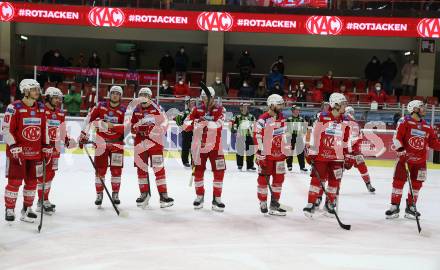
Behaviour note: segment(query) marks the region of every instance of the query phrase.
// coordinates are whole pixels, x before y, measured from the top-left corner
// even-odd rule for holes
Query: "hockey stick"
[[[315,166],[314,162],[313,161],[311,162],[312,172],[314,171],[315,172],[318,179],[320,183],[321,187],[324,192],[324,193],[326,196],[326,198],[329,198],[328,193],[323,182],[322,181],[318,171]],[[344,224],[341,222],[337,213],[337,211],[334,212],[335,216],[340,227],[346,230],[350,230],[351,229],[351,225]]]
[[[269,176],[268,174],[264,174],[265,179],[267,184],[268,185],[271,196],[271,203],[274,202],[280,205],[279,207],[284,210],[290,212],[294,211],[293,210],[293,208],[289,206],[281,204],[278,202],[274,200],[274,197],[272,187],[270,183]]]
[[[46,173],[46,161],[44,157],[43,159],[43,176],[42,191],[42,195],[40,200],[41,204],[40,222],[38,228],[38,232],[40,233],[42,228],[43,222],[43,217],[44,207],[43,202],[44,204],[45,191]]]
[[[421,227],[418,213],[415,200],[414,197],[414,193],[411,179],[410,178],[408,163],[406,161],[405,164],[405,170],[407,175],[407,179],[409,186],[409,188],[413,204],[415,212],[416,221],[419,234],[420,234],[422,230]]]
[[[109,199],[110,200],[113,207],[118,216],[120,216],[120,212],[116,205],[115,204],[105,184],[104,180],[100,177],[98,176],[99,179],[104,188],[107,195]],[[93,166],[95,170],[95,172],[97,172],[97,168],[95,163],[92,158],[86,146],[84,146],[84,148],[89,159]],[[93,142],[89,142],[86,144],[90,144]]]

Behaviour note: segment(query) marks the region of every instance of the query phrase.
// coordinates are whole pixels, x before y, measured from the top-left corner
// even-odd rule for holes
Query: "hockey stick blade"
[[[318,179],[320,183],[322,189],[327,198],[328,198],[328,194],[326,189],[325,188],[324,184],[321,179],[317,170],[315,167],[314,163],[313,161],[311,165],[312,169],[312,173],[313,171],[315,172]],[[351,229],[351,225],[346,224],[342,223],[337,213],[337,211],[335,211],[334,214],[340,227],[345,230],[349,230]]]

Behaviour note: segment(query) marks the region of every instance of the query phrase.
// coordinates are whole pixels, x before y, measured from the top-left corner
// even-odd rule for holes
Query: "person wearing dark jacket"
[[[182,144],[181,159],[184,166],[188,168],[191,167],[189,160],[191,146],[193,135],[193,131],[191,127],[190,129],[186,130],[182,130],[181,135],[182,133]],[[185,111],[176,116],[175,120],[177,125],[180,127],[182,127],[185,120],[191,112],[192,110],[195,106],[195,100],[190,98],[191,97],[186,97],[185,100]]]
[[[299,102],[306,102],[307,100],[307,98],[308,90],[303,81],[300,81],[299,84],[296,89],[296,101]]]
[[[382,79],[383,83],[383,87],[386,92],[389,96],[393,94],[393,87],[392,83],[395,78],[397,74],[397,66],[395,62],[389,57],[388,57],[386,61],[382,63],[381,70]]]
[[[175,64],[173,57],[170,55],[169,51],[167,51],[164,56],[160,59],[159,66],[161,70],[163,76],[165,77],[170,74],[171,74]]]
[[[289,171],[292,171],[293,154],[296,153],[301,172],[307,172],[307,169],[305,167],[305,158],[304,153],[305,141],[305,137],[307,133],[307,123],[304,118],[300,116],[300,107],[296,105],[292,105],[292,116],[288,117],[286,120],[287,125],[288,135],[291,135],[291,143],[292,155],[288,156],[286,160],[287,166]]]
[[[365,73],[365,77],[367,80],[367,86],[369,82],[377,82],[379,79],[381,75],[381,64],[379,59],[375,56],[373,56],[370,61],[365,68],[364,73]]]
[[[240,83],[241,83],[246,80],[249,80],[253,69],[255,68],[255,64],[252,58],[250,57],[249,52],[250,51],[247,50],[243,51],[241,56],[237,64],[237,68],[239,69],[240,75]]]
[[[175,66],[176,72],[178,77],[183,77],[184,80],[185,78],[189,63],[189,57],[185,51],[185,49],[182,45],[182,47],[180,47],[175,56]]]
[[[170,85],[169,87],[169,82],[167,80],[163,80],[162,84],[159,89],[159,95],[162,96],[172,96],[174,95],[174,91]]]
[[[241,171],[243,167],[244,159],[245,154],[246,156],[246,167],[247,171],[256,171],[254,164],[254,156],[252,147],[254,143],[253,138],[253,127],[255,123],[256,119],[253,115],[249,113],[248,108],[249,104],[245,103],[240,103],[240,114],[233,116],[232,123],[231,132],[236,134],[236,160],[238,169]]]
[[[275,66],[279,72],[284,75],[285,67],[283,60],[283,56],[278,56],[277,61],[272,64],[271,66],[271,70],[273,70]]]
[[[91,68],[100,68],[101,66],[101,60],[97,54],[97,52],[93,52],[91,57],[89,58],[88,65]]]
[[[239,90],[239,97],[251,98],[254,97],[255,93],[253,88],[246,80],[244,81],[243,82],[242,86]]]
[[[273,94],[277,94],[281,96],[285,96],[283,95],[285,94],[283,89],[281,85],[277,82],[276,82],[270,90],[270,91],[269,95]]]

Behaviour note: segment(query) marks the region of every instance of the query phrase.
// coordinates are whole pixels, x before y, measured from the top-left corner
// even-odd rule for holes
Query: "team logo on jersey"
[[[93,26],[106,27],[118,27],[122,25],[124,23],[125,19],[125,15],[123,11],[121,9],[117,8],[94,7],[89,13],[88,16],[89,21]]]
[[[57,117],[55,113],[53,114],[52,115],[52,119],[57,119]]]
[[[41,125],[41,119],[39,118],[23,118],[23,124],[24,126],[31,125]]]
[[[232,28],[233,24],[233,18],[229,13],[223,12],[204,12],[199,14],[197,21],[198,26],[201,30],[210,31],[220,31],[218,32],[228,31]]]
[[[48,134],[51,141],[53,141],[57,139],[57,134],[58,128],[56,127],[52,127],[48,129]]]
[[[337,35],[341,32],[343,25],[342,21],[336,16],[313,16],[309,17],[306,23],[306,27],[307,31],[311,34],[322,35]]]
[[[417,26],[417,30],[418,34],[422,37],[439,38],[440,36],[440,19],[438,18],[423,18],[425,19],[421,19]]]
[[[31,116],[35,116],[36,114],[36,112],[35,111],[31,111],[30,114]]]
[[[10,3],[6,2],[0,2],[0,21],[9,21],[13,19],[15,12],[14,13],[14,8]]]
[[[408,142],[411,147],[417,150],[423,150],[425,147],[425,141],[423,137],[411,137]]]
[[[37,141],[40,139],[41,135],[41,130],[39,126],[26,126],[22,131],[22,137],[29,141]]]
[[[326,147],[330,148],[328,147],[333,147],[335,138],[333,137],[323,137],[323,143]]]
[[[414,136],[421,137],[425,137],[426,133],[425,131],[416,129],[411,129],[411,135]]]

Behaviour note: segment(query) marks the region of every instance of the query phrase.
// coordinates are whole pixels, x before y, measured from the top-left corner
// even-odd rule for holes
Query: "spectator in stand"
[[[270,92],[269,95],[276,94],[281,95],[279,96],[284,96],[285,94],[285,93],[281,85],[279,85],[281,84],[277,82],[272,86],[274,87],[270,88]]]
[[[137,53],[138,52],[130,52],[127,58],[127,67],[129,72],[136,72],[140,65],[140,61],[138,56]]]
[[[296,97],[296,90],[292,89],[288,89],[290,90],[287,90],[287,92],[283,97],[283,98],[285,102],[295,102],[297,98]]]
[[[341,83],[337,91],[339,93],[346,94],[347,92],[347,91],[346,87],[344,83]]]
[[[252,71],[255,68],[255,64],[252,58],[251,58],[248,50],[244,50],[237,64],[237,68],[239,69],[240,77],[240,83],[243,83],[245,80],[249,81]]]
[[[218,97],[223,97],[227,96],[226,85],[222,82],[221,78],[217,76],[215,79],[215,81],[212,85],[215,91],[215,96]]]
[[[54,50],[53,52],[53,56],[49,58],[49,66],[52,67],[63,67],[67,66],[68,62],[61,54],[59,50]],[[62,74],[56,73],[50,73],[49,76],[50,81],[53,82],[62,82],[64,77]]]
[[[296,87],[296,101],[299,102],[306,102],[307,100],[308,90],[303,81],[300,81],[298,85]]]
[[[270,89],[272,89],[276,83],[280,84],[282,87],[284,84],[284,77],[279,71],[277,66],[274,66],[267,78],[267,82],[269,90]]]
[[[9,75],[9,66],[5,64],[5,63],[4,59],[0,59],[0,99],[4,109],[5,109],[10,102],[10,90],[8,85]]]
[[[98,55],[96,51],[95,51],[91,54],[93,55],[89,58],[88,65],[91,68],[100,68],[101,66],[101,60]]]
[[[370,102],[372,102],[374,101],[380,104],[381,104],[385,103],[387,96],[386,92],[382,88],[380,83],[376,83],[374,87],[374,89],[370,89],[368,96],[369,95]]]
[[[85,98],[85,104],[87,109],[89,110],[94,107],[98,100],[96,93],[96,88],[94,87],[92,87],[90,92],[88,93],[87,94]]]
[[[239,96],[241,97],[250,98],[255,96],[255,92],[252,86],[245,80],[244,82],[243,80],[242,86],[239,90]]]
[[[169,86],[169,84],[168,80],[163,80],[162,84],[159,89],[159,92],[160,96],[170,96],[174,95],[174,92],[171,86]]]
[[[80,92],[79,94],[79,89],[77,89],[73,84],[70,88],[69,94],[68,94],[64,97],[64,101],[66,105],[68,114],[71,116],[80,116],[80,109],[82,101],[82,98]]]
[[[393,93],[393,86],[392,84],[397,74],[397,66],[395,62],[391,59],[391,56],[389,56],[386,61],[382,63],[381,69],[381,73],[383,85],[384,90],[385,90],[388,95],[392,95]]]
[[[416,94],[415,82],[417,78],[418,74],[418,67],[413,58],[409,62],[404,65],[401,71],[402,78],[402,82],[401,82],[403,90],[404,95],[413,96],[417,95]]]
[[[189,87],[187,83],[186,84],[183,77],[179,78],[178,82],[175,86],[174,91],[174,95],[177,97],[182,97],[189,96]]]
[[[315,89],[313,91],[312,89],[311,98],[312,102],[317,103],[321,103],[323,100],[323,85],[321,81],[318,81]]]
[[[327,102],[329,98],[329,97],[333,91],[333,74],[331,70],[329,70],[326,75],[325,75],[321,78],[322,86],[322,92],[324,97]]]
[[[43,54],[42,60],[41,63],[42,66],[49,66],[51,62],[51,58],[53,57],[54,51],[55,50],[50,49],[50,50]]]
[[[175,62],[176,72],[176,76],[181,77],[184,79],[186,78],[186,73],[188,69],[189,61],[189,57],[185,51],[185,50],[184,46],[181,46],[177,52],[175,56]]]
[[[175,65],[173,57],[171,56],[169,51],[166,51],[164,55],[160,60],[159,65],[163,77],[166,78],[172,74],[172,70],[173,70]]]
[[[373,56],[366,66],[364,71],[365,77],[367,80],[367,84],[368,86],[370,82],[377,82],[381,76],[381,64],[379,59],[375,56]]]
[[[80,53],[78,57],[78,58],[75,63],[75,67],[86,67],[87,65],[85,57],[83,53]]]
[[[255,92],[255,98],[259,98],[264,99],[268,97],[268,92],[266,86],[265,88],[265,83],[264,81],[260,81],[258,84],[258,86]]]
[[[283,56],[278,56],[277,61],[272,64],[271,66],[271,70],[273,70],[275,66],[276,68],[277,66],[277,68],[279,72],[280,73],[284,75],[285,67],[283,61]]]

